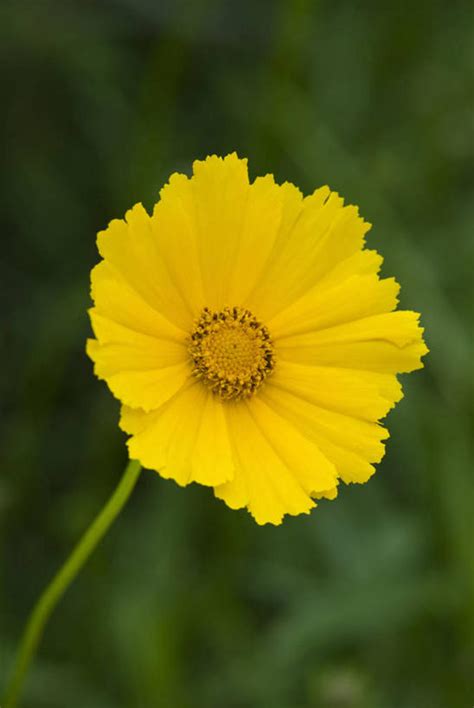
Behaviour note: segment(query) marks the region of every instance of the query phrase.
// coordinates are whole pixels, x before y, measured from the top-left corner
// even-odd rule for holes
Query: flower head
[[[95,338],[87,342],[97,376],[104,379],[122,405],[121,426],[128,435],[129,456],[183,486],[194,481],[214,488],[215,495],[234,509],[247,507],[258,523],[280,523],[285,514],[308,513],[318,497],[335,498],[339,481],[365,483],[382,457],[388,432],[379,422],[403,395],[396,375],[422,367],[420,357],[427,352],[416,312],[396,311],[399,286],[393,278],[381,279],[378,274],[382,259],[375,251],[364,249],[364,237],[370,226],[335,193],[325,186],[305,198],[293,184],[277,185],[269,174],[249,183],[246,161],[232,154],[223,159],[215,156],[194,163],[192,177],[174,173],[162,191],[151,217],[139,203],[98,235],[98,248],[103,260],[91,271],[94,306],[90,311]]]

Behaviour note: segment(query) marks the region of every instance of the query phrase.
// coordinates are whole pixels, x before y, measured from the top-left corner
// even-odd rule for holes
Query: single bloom
[[[416,312],[396,310],[399,287],[395,279],[378,277],[382,256],[365,248],[364,237],[369,228],[354,206],[344,206],[342,197],[325,186],[305,198],[292,183],[276,184],[271,174],[248,182],[247,161],[232,154],[222,158],[215,156],[194,163],[192,178],[176,172],[161,192],[151,217],[139,203],[97,235],[101,262],[91,271],[93,307],[90,312],[95,339],[89,339],[86,350],[94,362],[96,374],[122,403],[120,426],[128,435],[129,456],[183,486],[195,481],[214,488],[215,495],[233,509],[246,507],[258,523],[280,524],[284,515],[308,513],[319,498],[335,499],[339,481],[365,483],[382,457],[388,432],[379,422],[403,395],[397,374],[422,368],[421,357],[427,352]]]

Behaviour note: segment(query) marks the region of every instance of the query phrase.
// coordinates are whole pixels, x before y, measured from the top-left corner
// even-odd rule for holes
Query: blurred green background
[[[422,311],[430,353],[425,369],[405,379],[406,398],[389,417],[390,437],[385,458],[369,485],[345,487],[336,502],[323,502],[310,517],[288,518],[282,526],[258,528],[246,512],[233,512],[196,484],[184,490],[152,473],[144,473],[129,505],[55,613],[26,686],[24,708],[470,708],[474,703],[474,485],[469,461],[473,415],[472,357],[474,21],[472,2],[292,2],[149,0],[16,2],[0,5],[0,44],[4,149],[1,286],[6,305],[2,328],[0,517],[1,521],[0,680],[6,675],[19,634],[32,603],[110,493],[125,464],[124,436],[117,427],[118,407],[84,355],[90,267],[96,262],[95,233],[139,200],[150,208],[171,171],[189,171],[193,158],[236,150],[249,158],[252,177],[272,171],[279,181],[292,180],[307,192],[325,182],[356,204],[374,227],[368,243],[385,254],[384,275],[396,275],[402,285],[402,306]]]

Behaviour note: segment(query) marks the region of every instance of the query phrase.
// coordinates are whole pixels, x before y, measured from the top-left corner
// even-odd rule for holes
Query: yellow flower
[[[92,270],[92,295],[95,305],[89,312],[96,339],[88,340],[87,352],[95,363],[95,371],[122,403],[121,428],[131,436],[128,442],[130,457],[184,486],[194,481],[214,488],[215,495],[234,509],[247,507],[258,523],[280,523],[285,514],[308,513],[319,497],[335,498],[339,481],[365,483],[374,472],[373,464],[381,460],[388,431],[378,423],[403,395],[395,374],[421,368],[420,357],[427,352],[415,312],[395,311],[399,286],[393,278],[380,279],[378,273],[382,259],[375,251],[364,249],[364,236],[370,226],[334,192],[324,186],[305,198],[293,184],[277,185],[270,174],[249,183],[246,161],[232,154],[223,159],[215,156],[193,163],[193,177],[173,173],[150,217],[141,204],[134,206],[123,220],[114,220],[98,236],[98,248],[103,260]]]

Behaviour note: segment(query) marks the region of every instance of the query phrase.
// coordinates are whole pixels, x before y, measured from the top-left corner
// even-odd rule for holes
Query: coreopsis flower
[[[183,486],[195,482],[214,488],[214,494],[233,509],[247,507],[257,522],[279,524],[285,514],[308,513],[318,498],[335,499],[339,482],[366,483],[383,455],[387,430],[379,422],[403,395],[396,374],[421,368],[420,357],[427,352],[416,312],[396,310],[399,287],[394,278],[379,278],[382,256],[364,247],[364,237],[371,225],[362,220],[355,206],[344,206],[342,198],[325,186],[305,198],[292,183],[276,184],[271,174],[248,182],[247,162],[232,154],[223,159],[215,156],[194,163],[192,177],[173,173],[150,216],[140,203],[98,235],[98,248],[103,260],[93,269],[91,321],[96,338],[88,341],[87,351],[95,363],[95,372],[122,403],[120,427],[129,435],[129,456]]]

